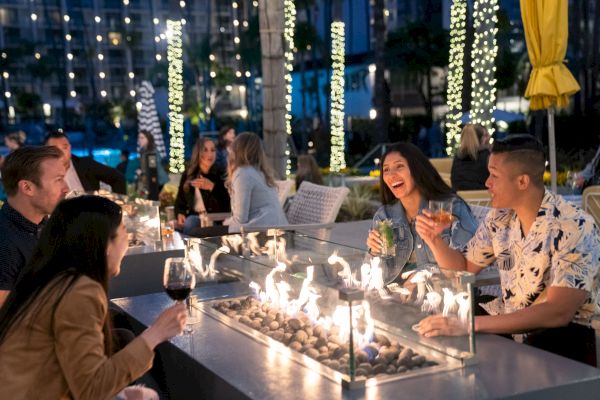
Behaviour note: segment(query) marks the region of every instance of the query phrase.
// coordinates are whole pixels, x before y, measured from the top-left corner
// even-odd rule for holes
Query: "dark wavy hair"
[[[50,217],[42,233],[31,259],[21,272],[14,287],[0,310],[0,346],[4,340],[8,331],[30,313],[33,321],[41,308],[54,294],[57,289],[59,293],[57,303],[79,277],[86,276],[101,284],[107,294],[109,277],[106,252],[109,241],[115,237],[122,218],[121,208],[115,203],[99,196],[84,196],[62,201]],[[105,351],[108,356],[112,353],[112,338],[108,316],[104,322],[103,328],[105,341]]]
[[[220,149],[224,149],[226,148],[228,144],[224,138],[228,131],[233,130],[235,131],[233,126],[229,125],[224,125],[219,131],[217,144],[217,148]]]
[[[384,181],[383,178],[383,167],[386,157],[392,153],[398,153],[406,159],[413,179],[416,187],[424,198],[428,200],[444,200],[454,196],[455,192],[446,184],[429,160],[416,146],[410,143],[402,142],[391,144],[387,149],[381,159],[380,168],[380,190],[381,200],[383,204],[393,204],[397,199]]]

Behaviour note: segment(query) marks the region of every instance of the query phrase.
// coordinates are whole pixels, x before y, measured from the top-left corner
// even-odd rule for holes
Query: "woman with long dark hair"
[[[186,322],[185,304],[178,304],[164,311],[149,328],[114,355],[108,307],[107,290],[109,278],[118,274],[128,243],[120,207],[107,199],[95,196],[84,196],[64,201],[58,205],[42,232],[38,245],[29,263],[22,272],[15,287],[0,310],[0,385],[4,398],[39,398],[42,389],[44,398],[61,399],[104,399],[111,398],[150,368],[156,345],[181,332]]]
[[[218,135],[217,150],[216,160],[215,163],[217,167],[221,169],[226,170],[228,165],[228,160],[229,154],[231,150],[231,146],[236,136],[235,129],[229,125],[224,125],[220,130]]]
[[[376,228],[378,221],[391,220],[396,238],[394,266],[393,270],[387,272],[386,281],[393,281],[405,267],[417,268],[427,264],[435,264],[435,259],[431,251],[416,232],[415,225],[416,216],[428,207],[429,200],[452,201],[453,224],[444,230],[442,236],[447,242],[456,247],[464,245],[473,235],[476,230],[477,224],[467,204],[446,184],[425,155],[415,146],[409,143],[396,143],[389,147],[383,156],[380,168],[380,189],[382,205],[373,217],[373,229],[370,230],[367,243],[370,253],[374,255],[380,254],[382,249],[382,239]]]
[[[216,145],[210,138],[200,137],[194,146],[191,159],[186,171],[182,174],[175,204],[175,213],[179,225],[183,226],[183,233],[188,234],[193,229],[199,226],[200,222],[199,213],[204,212],[210,213],[230,211],[230,198],[226,188],[224,177],[226,173],[215,166],[216,152]]]
[[[152,200],[158,200],[158,194],[162,188],[169,180],[168,176],[162,164],[162,161],[157,151],[153,135],[146,131],[139,131],[137,143],[139,148],[139,158],[129,161],[127,165],[126,174],[126,178],[129,183],[136,183],[136,190],[148,193],[148,198]],[[156,182],[150,182],[151,177],[149,173],[151,168],[156,168]],[[150,194],[150,184],[156,185],[157,189],[156,193]]]

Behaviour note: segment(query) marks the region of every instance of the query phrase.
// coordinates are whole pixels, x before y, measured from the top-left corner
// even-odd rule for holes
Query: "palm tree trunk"
[[[259,6],[259,20],[262,57],[263,103],[263,140],[268,161],[278,178],[284,178],[287,159],[285,153],[287,138],[285,130],[285,96],[286,92],[284,74],[284,43],[283,39],[284,23],[284,16],[283,3],[279,0],[262,0]]]
[[[379,143],[384,143],[388,141],[389,118],[389,108],[386,103],[387,93],[385,79],[385,31],[384,10],[385,4],[384,0],[375,0],[373,8],[374,29],[375,41],[375,65],[376,65],[373,102],[377,113],[376,122],[376,130],[379,137],[377,138]]]

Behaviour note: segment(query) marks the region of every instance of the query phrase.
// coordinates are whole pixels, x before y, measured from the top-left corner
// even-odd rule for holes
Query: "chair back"
[[[487,215],[491,208],[486,206],[482,206],[475,204],[469,204],[472,213],[478,223],[478,225],[481,224]]]
[[[593,216],[595,220],[597,225],[600,226],[600,185],[595,185],[587,187],[583,192],[582,197],[582,208],[588,213]]]
[[[341,206],[349,191],[348,187],[331,187],[314,184],[307,181],[303,181],[292,201],[287,212],[287,217],[289,224],[325,224],[334,223]]]
[[[296,181],[292,180],[288,179],[289,180],[276,180],[278,196],[279,201],[282,206],[284,205],[286,200],[289,196]]]
[[[448,157],[446,158],[431,158],[429,159],[432,164],[437,171],[441,174],[446,174],[450,175],[452,167],[453,162],[453,158]]]
[[[466,202],[470,205],[475,205],[487,207],[491,207],[491,196],[487,190],[466,190],[464,191],[457,191],[457,195],[459,196]]]

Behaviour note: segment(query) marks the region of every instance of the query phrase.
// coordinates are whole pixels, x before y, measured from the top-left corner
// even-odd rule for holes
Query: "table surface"
[[[385,383],[364,390],[352,391],[343,390],[340,385],[299,364],[209,316],[199,312],[199,323],[194,326],[194,332],[191,336],[177,336],[170,341],[185,355],[191,356],[199,366],[209,370],[236,390],[253,399],[310,399],[314,398],[337,399],[384,399],[399,398],[399,393],[403,393],[402,398],[487,399],[497,398],[564,399],[570,396],[579,399],[597,399],[600,391],[600,370],[577,362],[493,335],[478,334],[476,339],[478,364],[472,366]],[[117,299],[112,301],[136,320],[147,326],[172,302],[165,293],[157,293],[143,296]],[[237,283],[200,288],[193,291],[200,299],[207,300],[229,295],[241,294],[246,288]],[[191,380],[189,388],[203,383]]]

